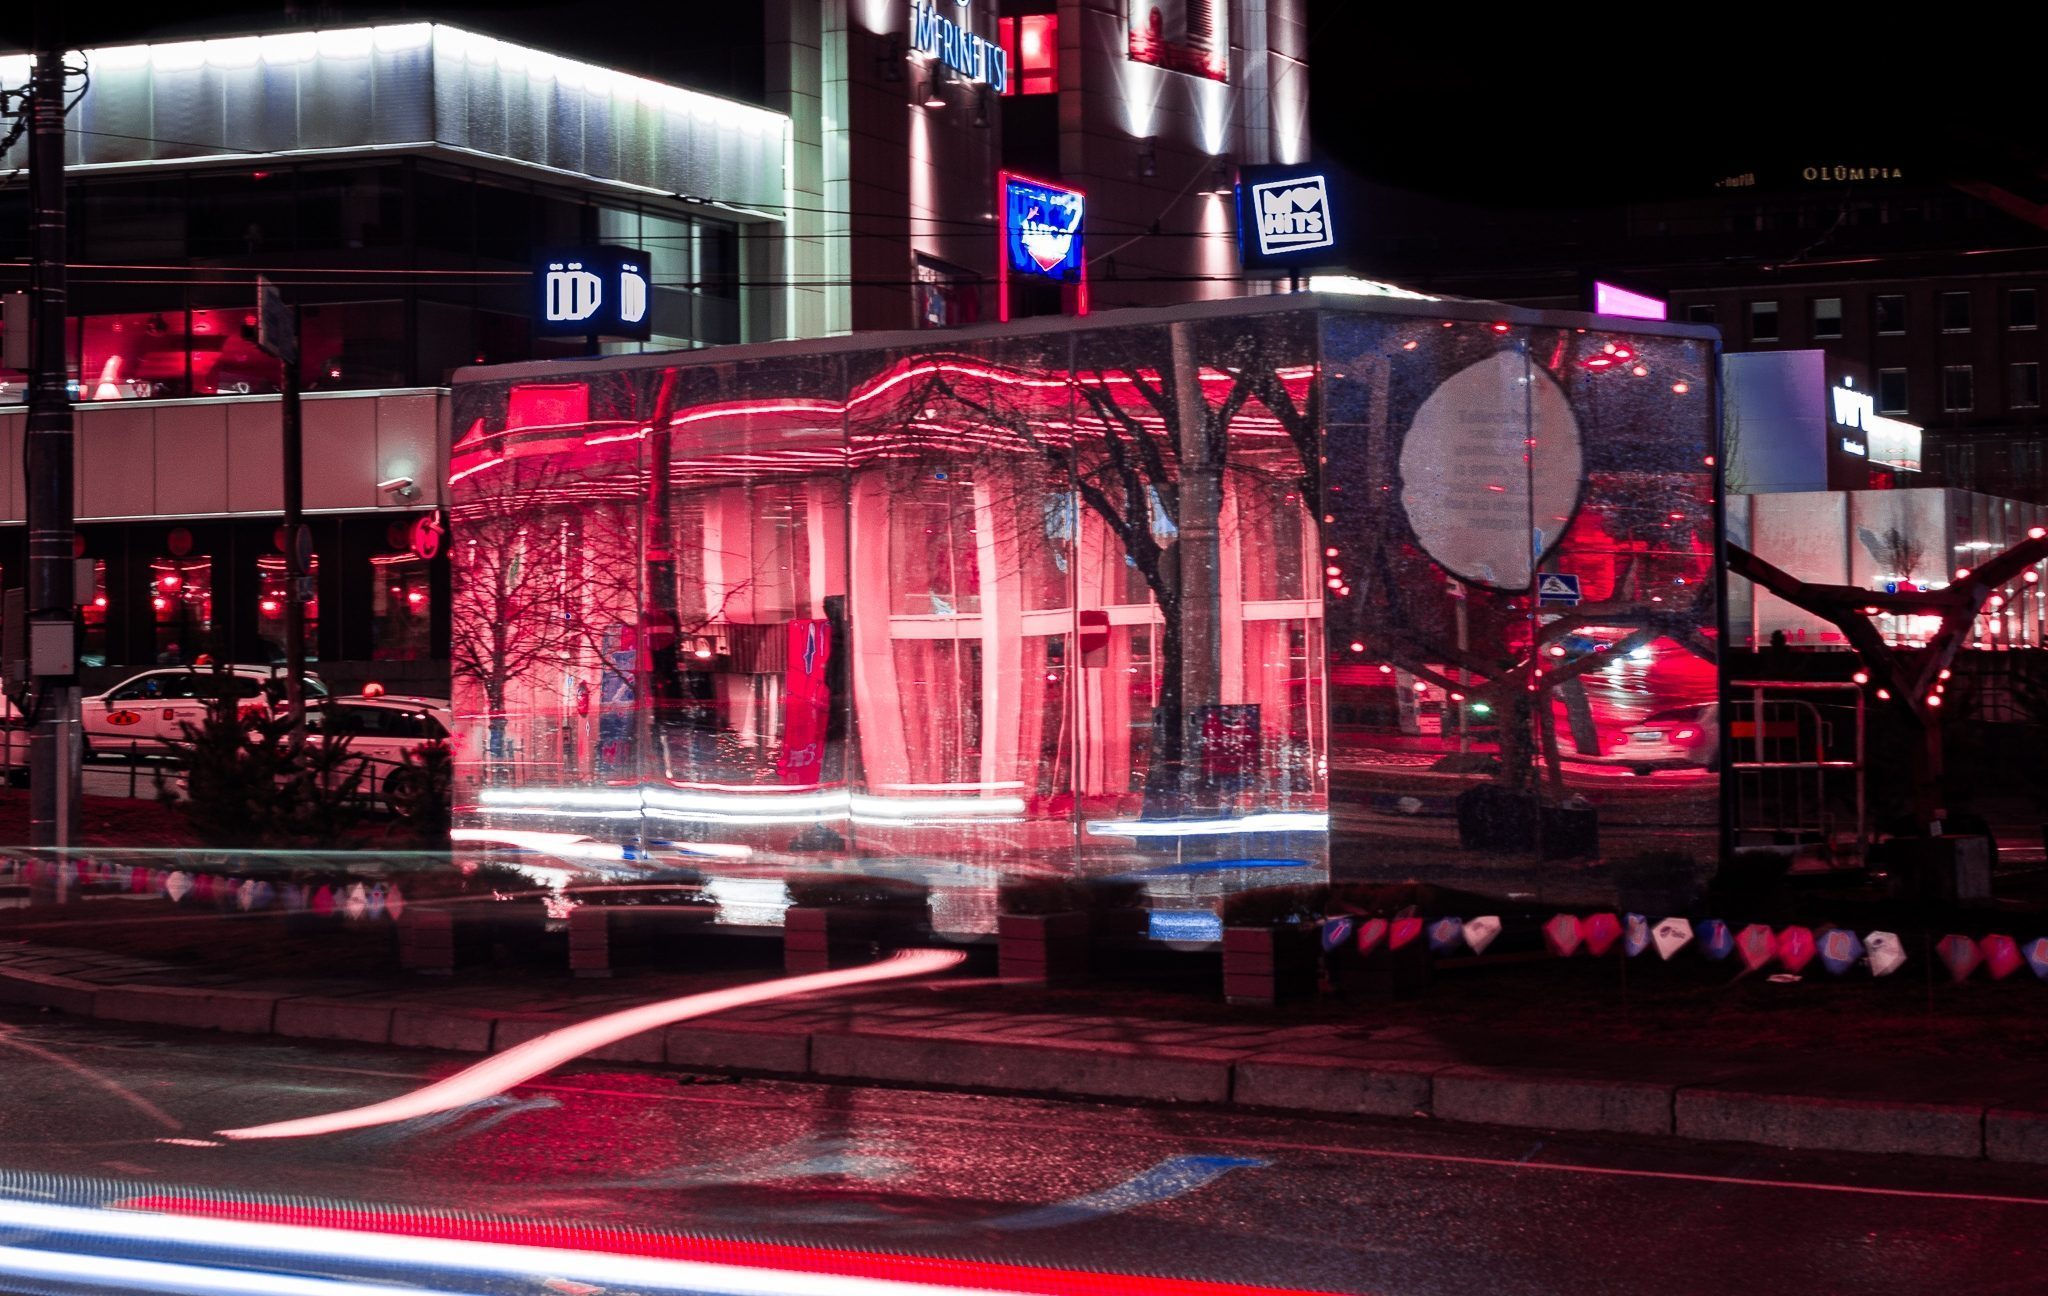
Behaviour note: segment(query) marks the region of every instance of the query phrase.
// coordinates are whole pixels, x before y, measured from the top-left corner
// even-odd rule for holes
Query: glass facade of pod
[[[1200,913],[1231,889],[1308,880],[1424,879],[1505,894],[1604,857],[1676,849],[1708,867],[1718,848],[1716,344],[1707,330],[1439,303],[1296,296],[970,330],[468,370],[457,376],[450,478],[459,824],[471,840],[597,843],[740,878],[816,866],[911,873],[933,886],[940,930],[988,930],[997,880],[1050,872],[1141,878],[1156,912]],[[1467,792],[1484,786],[1530,810],[1475,822]]]

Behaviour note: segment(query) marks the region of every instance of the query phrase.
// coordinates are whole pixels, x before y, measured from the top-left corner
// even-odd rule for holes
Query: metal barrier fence
[[[1784,845],[1817,847],[1833,866],[1860,866],[1867,857],[1870,840],[1868,825],[1865,697],[1862,687],[1854,683],[1787,680],[1730,681],[1724,732],[1732,788],[1733,832],[1736,845]]]

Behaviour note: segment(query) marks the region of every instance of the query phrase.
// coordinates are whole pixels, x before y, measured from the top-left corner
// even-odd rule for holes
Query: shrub
[[[363,773],[343,740],[304,744],[295,754],[286,717],[245,716],[233,696],[210,700],[203,722],[183,725],[187,775],[187,799],[173,804],[205,845],[230,848],[264,847],[294,849],[329,847],[357,826],[361,812],[356,799]],[[169,801],[167,789],[158,794]]]
[[[422,845],[446,846],[449,839],[454,765],[451,745],[443,739],[426,742],[407,753],[405,770],[396,772],[386,783],[386,797],[396,818],[395,835]]]
[[[927,890],[922,885],[897,879],[861,874],[824,872],[794,874],[785,879],[792,905],[809,908],[918,908],[926,902]]]

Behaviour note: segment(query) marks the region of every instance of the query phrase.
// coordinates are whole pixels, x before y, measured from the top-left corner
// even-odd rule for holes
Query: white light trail
[[[1088,821],[1085,826],[1090,835],[1134,838],[1241,835],[1271,832],[1306,831],[1328,831],[1330,823],[1328,814],[1304,812],[1267,812],[1235,818],[1199,820],[1126,820]]]
[[[274,1264],[385,1264],[462,1276],[497,1275],[530,1284],[536,1274],[627,1288],[690,1293],[694,1296],[1000,1296],[1000,1288],[973,1289],[827,1273],[821,1274],[478,1241],[417,1237],[291,1224],[277,1224],[0,1200],[0,1227],[121,1243],[161,1255],[196,1246],[241,1253],[247,1263],[266,1257]],[[249,1293],[267,1296],[388,1296],[405,1289],[388,1284],[302,1278],[235,1269],[0,1247],[0,1272],[58,1281],[96,1281],[113,1290],[215,1296],[220,1293]]]
[[[403,1121],[453,1109],[490,1098],[573,1059],[623,1039],[682,1021],[744,1006],[821,991],[935,973],[959,964],[965,955],[957,951],[917,950],[901,952],[882,962],[860,967],[786,978],[661,1001],[595,1018],[547,1033],[425,1087],[387,1101],[324,1115],[220,1131],[220,1136],[233,1141],[305,1137]]]

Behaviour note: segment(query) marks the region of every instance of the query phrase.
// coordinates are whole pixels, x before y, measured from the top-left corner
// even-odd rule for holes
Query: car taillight
[[[1682,741],[1692,738],[1696,736],[1696,731],[1689,728],[1682,728],[1673,735],[1674,739]]]

